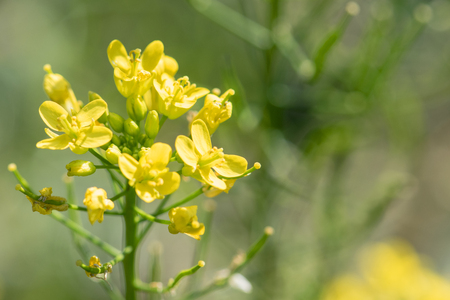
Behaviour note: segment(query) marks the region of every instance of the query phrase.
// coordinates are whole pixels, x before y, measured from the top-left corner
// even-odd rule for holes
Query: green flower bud
[[[122,153],[126,153],[132,155],[132,151],[127,147],[125,146],[124,148],[123,146]]]
[[[109,123],[114,131],[118,133],[122,133],[123,131],[124,123],[124,119],[119,115],[112,112],[110,113],[109,114],[108,119]]]
[[[107,150],[109,146],[111,143],[112,142],[109,142],[99,147],[102,148],[100,149]]]
[[[99,99],[103,100],[100,95],[94,92],[90,91],[89,92],[88,94],[89,102]],[[98,120],[98,122],[105,124],[108,120],[108,113],[109,115],[108,107],[105,112]]]
[[[122,143],[121,139],[116,135],[114,133],[113,136],[111,140],[111,142],[117,146],[120,146]]]
[[[147,137],[145,134],[141,134],[140,136],[139,134],[138,141],[140,144],[144,144],[145,141]]]
[[[144,146],[147,147],[151,147],[153,145],[154,141],[153,139],[148,139],[144,142]]]
[[[119,148],[116,145],[112,144],[106,151],[106,158],[109,162],[113,164],[117,164],[118,163],[118,159],[121,154],[121,152]]]
[[[66,165],[66,169],[68,170],[67,176],[88,176],[93,174],[96,170],[96,168],[93,163],[89,161],[79,160],[75,160]]]
[[[142,97],[143,96],[133,96],[128,98],[126,104],[127,112],[130,118],[137,122],[137,123],[144,119],[147,112],[148,111],[147,106],[145,102]]]
[[[145,131],[147,135],[150,139],[155,139],[159,131],[159,120],[158,113],[154,110],[153,110],[148,113],[148,114],[145,125]]]
[[[131,136],[137,136],[140,134],[140,130],[138,125],[131,119],[130,118],[124,121],[124,129],[125,133]]]

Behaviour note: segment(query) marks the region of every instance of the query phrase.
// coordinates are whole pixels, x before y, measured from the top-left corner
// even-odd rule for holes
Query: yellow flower
[[[203,192],[206,197],[211,198],[215,197],[221,193],[223,192],[228,193],[230,189],[234,186],[234,184],[237,179],[223,179],[226,185],[226,189],[225,190],[221,190],[216,188],[212,186],[206,186],[203,188]]]
[[[56,196],[52,196],[52,189],[51,187],[45,188],[39,191],[41,195],[38,201],[27,196],[26,197],[32,205],[32,211],[34,212],[36,211],[43,215],[47,215],[51,214],[52,210],[62,211],[66,211],[68,209],[68,205],[65,198],[60,197]]]
[[[72,89],[70,85],[62,75],[53,73],[49,64],[44,65],[44,70],[48,73],[44,77],[44,90],[51,100],[59,104],[64,107],[67,111],[72,112],[72,110],[77,113],[80,109],[80,105],[76,98]]]
[[[175,81],[170,78],[166,79],[161,83],[154,79],[153,85],[158,95],[158,111],[166,116],[170,119],[176,119],[188,111],[196,102],[200,98],[208,94],[209,90],[205,88],[197,88],[195,84],[190,84],[187,75]]]
[[[109,60],[114,69],[114,77],[117,88],[122,95],[127,98],[132,95],[143,95],[150,87],[152,83],[152,79],[156,76],[156,71],[152,72],[156,67],[163,56],[164,48],[163,43],[157,40],[150,43],[146,48],[140,57],[141,49],[132,50],[128,56],[127,51],[121,42],[117,40],[113,40],[108,47],[107,52]]]
[[[170,210],[168,214],[170,219],[171,223],[168,228],[170,233],[174,234],[183,233],[200,241],[200,236],[204,234],[205,230],[204,224],[198,222],[198,219],[196,215],[197,210],[197,206],[190,206],[188,207],[177,207]]]
[[[163,55],[155,69],[157,73],[155,80],[156,80],[161,84],[164,80],[169,79],[173,81],[175,75],[178,70],[178,65],[177,61],[173,58],[167,55]],[[158,93],[152,84],[151,88],[145,93],[143,97],[146,104],[149,110],[155,110],[159,113],[161,113],[159,110],[159,101],[160,97]]]
[[[111,210],[114,208],[114,204],[111,200],[107,199],[107,194],[105,190],[100,188],[92,187],[87,189],[83,203],[87,208],[88,216],[89,220],[92,225],[97,221],[102,224],[104,217],[104,210]]]
[[[143,201],[149,203],[157,199],[163,199],[165,195],[171,194],[178,189],[180,182],[180,177],[178,173],[174,172],[169,172],[169,168],[166,167],[172,155],[172,150],[169,145],[162,143],[155,143],[149,148],[145,148],[139,161],[138,161],[129,154],[122,154],[119,158],[119,166],[122,173],[129,181],[130,185],[134,186],[137,194]]]
[[[96,256],[92,256],[89,260],[89,267],[98,268],[99,268],[103,265],[100,263],[100,259]],[[86,275],[91,278],[92,277],[96,277],[97,275],[98,274],[93,274],[87,271],[85,271]]]
[[[230,118],[232,114],[232,103],[227,100],[235,93],[231,88],[223,94],[223,95],[219,97],[213,94],[209,94],[206,96],[204,106],[194,118],[193,121],[200,119],[204,121],[208,128],[210,134],[214,133],[218,127],[220,123],[222,123]]]
[[[326,300],[393,299],[411,300],[420,299],[450,299],[450,284],[443,278],[429,269],[415,252],[413,248],[406,243],[397,241],[389,243],[381,243],[368,248],[361,257],[360,269],[362,270],[362,276],[358,276],[350,274],[341,276],[331,282],[322,295],[321,299]]]
[[[74,153],[81,154],[85,153],[90,148],[95,148],[103,145],[110,141],[112,137],[111,130],[103,126],[97,126],[95,122],[106,111],[107,105],[104,100],[94,100],[83,107],[79,112],[72,116],[60,105],[51,101],[46,101],[40,106],[39,110],[41,117],[45,123],[51,130],[47,129],[45,130],[50,139],[43,140],[37,143],[36,148],[56,150],[62,150],[69,147]],[[50,130],[65,132],[61,136]]]
[[[227,186],[225,182],[216,175],[216,173],[222,176],[229,178],[237,177],[243,174],[247,168],[247,162],[245,158],[235,155],[224,155],[222,148],[212,147],[209,131],[205,123],[201,120],[196,120],[191,125],[192,140],[185,136],[178,136],[175,143],[178,154],[183,161],[185,165],[183,169],[183,174],[187,176],[191,176],[200,181],[208,184],[220,190],[226,190]]]

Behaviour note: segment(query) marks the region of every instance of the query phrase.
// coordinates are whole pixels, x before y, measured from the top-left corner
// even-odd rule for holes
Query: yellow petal
[[[202,156],[204,154],[212,148],[210,136],[206,125],[202,120],[196,120],[192,123],[191,130],[192,138],[196,148]]]
[[[179,68],[177,61],[173,58],[169,56],[165,55],[163,58],[164,64],[164,72],[168,74],[173,77],[175,75]]]
[[[83,128],[80,132],[80,136],[77,140],[78,145],[86,148],[94,148],[99,147],[107,143],[111,140],[113,134],[111,130],[105,127],[101,126],[95,126],[91,128]],[[79,140],[81,140],[81,144],[78,144]]]
[[[68,113],[63,107],[56,103],[52,101],[46,101],[40,106],[39,111],[40,115],[43,120],[48,127],[53,130],[58,131],[63,131],[59,121],[58,122],[58,118],[62,116],[66,116],[70,115]]]
[[[69,146],[71,151],[76,154],[81,155],[87,152],[88,150],[88,148],[81,147],[73,144],[74,143],[70,143]]]
[[[36,147],[41,149],[60,150],[66,149],[71,141],[71,139],[68,134],[63,134],[61,135],[53,138],[47,139],[40,141],[36,144]]]
[[[122,173],[126,178],[130,180],[134,178],[134,174],[135,174],[138,168],[139,164],[137,160],[130,155],[125,153],[119,157],[118,161],[119,167]]]
[[[174,192],[179,188],[180,182],[180,176],[178,173],[174,172],[168,172],[159,177],[164,181],[163,185],[162,185],[155,187],[158,192],[162,195],[168,195]]]
[[[185,164],[190,166],[195,169],[197,165],[199,159],[199,155],[198,155],[194,144],[192,140],[185,136],[180,135],[176,138],[175,145],[178,154]]]
[[[189,92],[189,97],[194,97],[196,100],[208,94],[209,92],[209,90],[205,88],[195,88],[190,94]]]
[[[58,135],[49,129],[47,128],[44,129],[47,135],[52,138],[57,137]]]
[[[242,175],[247,169],[247,167],[248,163],[246,159],[240,156],[236,155],[224,155],[225,162],[215,166],[213,168],[217,173],[223,176],[228,177],[236,177]]]
[[[77,120],[81,127],[85,127],[90,125],[92,122],[92,120],[96,120],[101,117],[106,110],[107,108],[107,104],[104,100],[100,99],[98,99],[90,102],[81,109],[80,111],[77,115]]]
[[[136,193],[139,197],[140,198],[147,203],[149,203],[157,199],[157,193],[154,186],[149,185],[147,180],[139,183],[138,182],[135,186]]]
[[[165,169],[172,155],[172,150],[170,146],[164,143],[155,143],[155,144],[151,146],[151,150],[149,152],[149,158],[153,163],[153,167],[159,170],[161,170]]]
[[[118,90],[123,96],[127,98],[132,94],[135,89],[136,85],[136,81],[135,78],[137,77],[128,78],[119,68],[115,68],[114,71],[114,79],[116,86]]]
[[[205,227],[203,223],[202,224],[201,222],[199,227],[195,229],[193,228],[186,232],[184,233],[187,235],[197,240],[199,240],[201,239],[200,235],[203,235],[205,232]]]
[[[144,51],[141,57],[141,65],[143,69],[149,72],[151,72],[156,67],[162,56],[164,51],[164,46],[162,42],[158,40],[155,40],[148,45]]]
[[[214,172],[211,168],[200,168],[199,171],[201,176],[206,183],[216,188],[221,190],[225,190],[227,187],[224,181],[223,181],[216,176]]]
[[[113,68],[120,68],[124,73],[129,74],[129,73],[131,69],[131,65],[126,49],[121,42],[117,40],[113,40],[108,47],[107,52],[108,58]]]

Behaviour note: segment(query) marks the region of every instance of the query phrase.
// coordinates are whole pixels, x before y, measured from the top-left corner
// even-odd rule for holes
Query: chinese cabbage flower
[[[112,137],[111,130],[103,126],[97,126],[95,122],[106,111],[107,105],[104,100],[94,100],[83,107],[79,112],[72,116],[60,105],[51,101],[46,101],[40,106],[39,111],[41,117],[45,123],[51,130],[47,129],[45,131],[51,138],[40,141],[36,144],[37,148],[56,150],[62,150],[69,147],[74,153],[81,154],[85,153],[90,148],[95,148],[103,145],[110,141]],[[50,130],[65,132],[61,136]]]
[[[169,232],[173,234],[183,233],[195,239],[200,240],[200,235],[203,235],[205,231],[205,227],[204,224],[198,222],[198,218],[196,214],[197,210],[197,206],[195,204],[194,206],[184,207],[179,207],[173,208],[168,212],[171,223],[168,228]]]
[[[169,145],[162,143],[154,143],[151,147],[144,150],[142,156],[138,161],[130,155],[125,153],[120,156],[118,161],[120,169],[124,176],[129,180],[129,184],[135,187],[136,193],[143,201],[149,203],[157,199],[163,199],[165,195],[171,194],[178,189],[180,182],[180,175],[175,172],[169,172],[168,164],[172,155],[172,150]]]
[[[205,123],[201,120],[195,120],[192,124],[191,129],[192,139],[182,135],[178,136],[175,142],[175,146],[178,154],[185,164],[183,171],[183,175],[191,176],[200,181],[208,184],[222,191],[227,189],[227,184],[215,174],[216,173],[228,179],[241,176],[247,170],[247,160],[241,156],[233,155],[225,155],[222,148],[212,147],[209,131]]]
[[[60,197],[56,196],[52,196],[52,189],[51,187],[45,188],[39,191],[41,195],[39,201],[31,198],[32,197],[26,196],[32,205],[32,211],[34,212],[36,211],[43,215],[47,215],[51,214],[53,209],[59,211],[65,211],[69,208],[65,198]]]
[[[188,111],[196,102],[200,98],[208,94],[209,90],[205,88],[198,87],[194,84],[190,84],[188,76],[185,76],[175,81],[169,78],[166,79],[161,83],[154,79],[153,85],[159,97],[158,100],[158,111],[166,116],[170,119],[176,119]]]
[[[128,97],[134,94],[137,95],[142,95],[150,88],[153,79],[157,71],[153,71],[157,66],[163,56],[164,46],[162,42],[158,40],[151,42],[140,56],[140,50],[138,49],[131,51],[129,55],[123,44],[117,40],[113,40],[108,47],[107,52],[109,60],[114,69],[114,80],[119,91],[124,97]]]
[[[105,190],[100,188],[92,187],[87,189],[83,203],[87,207],[87,211],[89,220],[92,225],[97,221],[102,224],[104,217],[104,210],[111,210],[114,208],[114,204],[111,200],[107,199],[107,194]]]
[[[200,119],[204,121],[208,128],[210,134],[213,134],[217,129],[220,123],[222,123],[230,118],[232,114],[232,103],[228,101],[230,96],[234,95],[234,90],[230,89],[223,94],[219,97],[213,94],[208,94],[205,99],[205,102],[203,107],[199,112],[193,119],[193,121]]]
[[[92,256],[89,260],[89,267],[94,268],[98,268],[102,267],[102,265],[99,258],[96,256]],[[96,277],[97,275],[98,274],[93,274],[87,271],[85,271],[86,275],[91,278],[92,277]]]

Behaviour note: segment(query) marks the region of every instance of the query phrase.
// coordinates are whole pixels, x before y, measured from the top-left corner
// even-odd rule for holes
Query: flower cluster
[[[421,299],[450,299],[450,285],[446,280],[435,273],[426,266],[420,258],[408,244],[401,242],[392,242],[374,245],[370,248],[362,255],[361,266],[363,276],[359,277],[352,274],[343,275],[332,281],[325,291],[321,299],[324,300],[338,300],[361,299],[373,300],[380,299],[402,299],[406,300]]]

